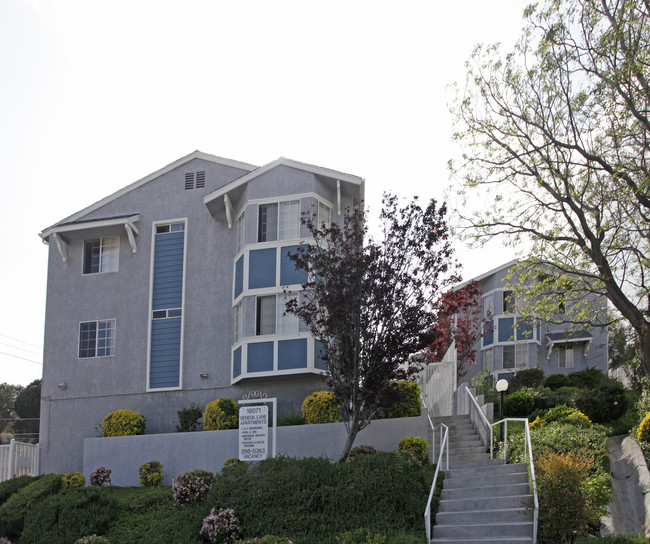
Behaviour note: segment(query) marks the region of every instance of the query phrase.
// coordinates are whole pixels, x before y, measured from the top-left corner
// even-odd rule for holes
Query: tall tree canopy
[[[456,122],[454,136],[463,148],[463,160],[451,166],[461,204],[464,232],[480,243],[499,235],[510,246],[525,250],[528,258],[518,272],[521,285],[528,284],[534,291],[530,311],[545,317],[564,313],[564,305],[573,309],[561,318],[580,324],[604,323],[603,312],[591,304],[597,294],[606,297],[639,337],[641,359],[646,375],[650,376],[650,322],[649,259],[650,177],[648,172],[650,124],[650,3],[646,0],[548,0],[525,9],[526,27],[515,50],[504,57],[497,46],[477,46],[468,64],[466,86],[456,86],[457,95],[451,109]]]
[[[447,207],[432,200],[423,209],[415,200],[401,207],[396,197],[385,194],[380,218],[382,229],[380,241],[368,237],[365,213],[359,205],[348,210],[340,223],[320,224],[308,213],[302,219],[314,240],[290,256],[297,268],[307,272],[309,281],[303,285],[305,291],[299,299],[289,299],[286,310],[300,317],[323,347],[322,352],[327,364],[327,382],[339,401],[348,436],[342,456],[349,452],[359,431],[368,425],[381,409],[393,404],[396,389],[391,385],[397,380],[407,378],[420,369],[418,363],[409,360],[409,356],[425,346],[424,334],[430,327],[435,300],[445,288],[460,279],[455,272],[445,215]]]

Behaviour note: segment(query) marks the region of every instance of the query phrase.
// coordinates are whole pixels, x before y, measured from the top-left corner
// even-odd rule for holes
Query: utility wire
[[[44,364],[40,361],[38,361],[19,356],[9,353],[0,351],[0,354],[19,359],[27,361],[32,363],[37,364],[42,366]]]

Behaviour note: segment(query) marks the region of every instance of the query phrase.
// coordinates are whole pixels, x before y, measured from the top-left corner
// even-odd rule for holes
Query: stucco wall
[[[86,477],[99,466],[110,467],[112,484],[119,486],[138,486],[138,468],[148,461],[156,460],[162,463],[164,476],[163,485],[171,485],[173,479],[180,473],[199,468],[219,473],[226,459],[238,457],[239,430],[227,430],[104,438],[88,438],[83,441],[83,472]],[[343,423],[314,425],[286,426],[277,428],[277,455],[285,455],[299,458],[315,456],[338,460],[348,437]],[[406,436],[427,437],[428,423],[426,416],[375,421],[358,434],[355,445],[371,445],[381,451],[391,451],[397,449],[400,440]],[[269,428],[269,450],[272,432]]]

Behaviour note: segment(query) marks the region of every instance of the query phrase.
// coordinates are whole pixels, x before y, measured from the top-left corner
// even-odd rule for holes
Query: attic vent
[[[205,188],[205,171],[198,171],[197,173],[189,172],[185,174],[185,190],[190,190],[196,188]],[[196,178],[196,184],[194,183]]]

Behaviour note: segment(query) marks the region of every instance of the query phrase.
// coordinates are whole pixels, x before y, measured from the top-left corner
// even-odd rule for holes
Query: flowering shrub
[[[200,534],[208,539],[212,543],[219,543],[232,544],[241,534],[239,522],[235,515],[234,510],[230,509],[218,509],[212,508],[210,514],[204,519]]]
[[[108,540],[105,537],[94,534],[92,535],[83,537],[75,541],[74,544],[110,544]],[[0,543],[1,544],[1,540]]]
[[[637,439],[642,442],[650,442],[650,410],[645,416],[639,425],[637,435]]]
[[[6,539],[8,538],[0,537],[0,544],[11,544],[10,540]]]
[[[140,484],[146,487],[157,487],[163,479],[162,468],[162,464],[157,461],[151,461],[141,466],[139,470],[140,475],[139,480]]]
[[[84,475],[80,472],[68,472],[63,475],[62,480],[63,487],[65,488],[84,487],[86,482]]]
[[[111,484],[111,477],[110,479],[111,470],[103,466],[100,466],[94,471],[90,473],[89,477],[89,481],[92,486],[101,486],[105,483]]]
[[[398,449],[401,451],[406,451],[412,453],[417,460],[421,462],[425,462],[427,458],[428,442],[425,438],[419,437],[405,437],[399,442]]]
[[[183,508],[197,503],[203,500],[207,494],[214,479],[214,473],[204,470],[198,469],[193,471],[180,474],[173,485],[173,496],[176,506]]]
[[[223,463],[224,467],[230,466],[233,465],[246,464],[246,462],[241,460],[237,458],[227,458],[225,462]]]
[[[132,410],[116,410],[105,417],[102,424],[102,437],[140,435],[145,434],[145,425],[146,421],[144,416]]]
[[[543,427],[549,423],[544,419],[543,419],[538,415],[533,421],[529,423],[529,427],[531,430],[539,427]]]
[[[346,459],[351,462],[354,458],[360,455],[371,455],[377,453],[376,449],[372,446],[368,445],[361,445],[351,449]]]

